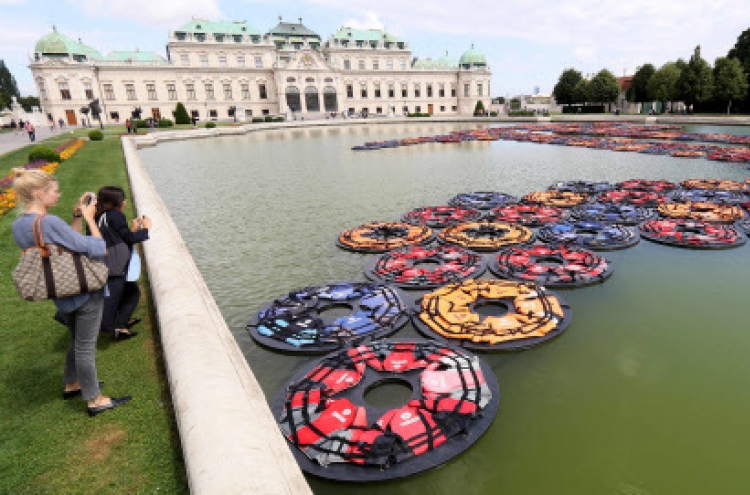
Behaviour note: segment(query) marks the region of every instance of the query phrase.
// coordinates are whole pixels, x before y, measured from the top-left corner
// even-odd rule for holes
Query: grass
[[[21,301],[10,276],[21,254],[11,236],[11,225],[17,215],[11,212],[0,219],[0,353],[0,447],[0,493],[180,493],[188,491],[182,455],[164,368],[156,321],[145,272],[141,279],[142,299],[135,316],[144,320],[136,329],[141,333],[137,338],[115,344],[109,335],[101,335],[98,346],[97,365],[100,380],[105,382],[103,393],[114,396],[133,395],[133,401],[121,408],[90,419],[85,413],[85,403],[81,399],[66,401],[61,400],[63,360],[70,337],[67,330],[53,320],[54,306],[50,301],[34,303]],[[56,171],[62,196],[53,213],[69,221],[74,202],[84,191],[95,191],[103,185],[120,185],[130,193],[120,142],[111,135],[119,134],[118,129],[106,129],[105,140],[98,142],[88,142]],[[0,157],[0,176],[7,174],[12,167],[26,163],[30,145]],[[46,140],[44,144],[56,146],[73,136],[85,136],[89,129],[79,129]],[[135,212],[130,204],[125,213],[131,219]]]

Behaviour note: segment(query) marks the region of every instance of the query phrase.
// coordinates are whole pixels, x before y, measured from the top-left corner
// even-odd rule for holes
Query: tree
[[[668,62],[658,69],[651,77],[647,86],[647,99],[664,102],[678,100],[680,94],[678,86],[682,70],[681,72],[676,62]]]
[[[557,103],[563,105],[569,105],[576,102],[574,95],[574,90],[576,86],[583,78],[580,72],[572,68],[569,68],[564,70],[553,90],[554,97]]]
[[[485,113],[485,108],[482,101],[478,100],[475,107],[474,111],[474,115],[484,115]]]
[[[730,49],[727,55],[727,58],[735,58],[739,60],[743,68],[747,78],[747,82],[750,83],[750,29],[747,29],[740,34],[734,47]],[[750,104],[750,94],[748,94],[745,99]]]
[[[606,69],[601,69],[592,79],[588,84],[587,94],[590,101],[602,103],[611,103],[616,102],[621,90],[616,77],[611,72]]]
[[[572,99],[571,103],[579,103],[586,104],[589,100],[589,84],[587,80],[582,78],[575,86],[572,93]]]
[[[510,100],[510,109],[514,111],[520,110],[521,108],[521,100],[518,98],[514,98]]]
[[[656,69],[652,64],[648,63],[638,69],[634,75],[633,78],[631,87],[627,91],[627,97],[628,101],[641,103],[649,100],[647,87],[650,79],[656,71]]]
[[[184,105],[180,102],[178,102],[174,114],[176,124],[190,124],[191,120]]]
[[[746,74],[743,70],[741,63],[737,58],[718,57],[715,62],[713,75],[714,79],[714,97],[721,102],[728,102],[727,109],[727,113],[731,113],[732,100],[742,100],[748,95],[748,83]]]
[[[700,46],[697,46],[685,68],[681,71],[680,78],[678,85],[679,89],[679,96],[688,104],[701,103],[707,101],[712,97],[713,89],[713,75],[711,67],[700,55]]]
[[[18,101],[26,112],[32,112],[32,107],[37,106],[35,107],[40,107],[40,101],[38,97],[30,96],[25,96],[27,97],[22,97],[18,99]]]
[[[0,110],[10,106],[12,96],[20,97],[15,78],[13,76],[5,65],[4,60],[0,59]]]

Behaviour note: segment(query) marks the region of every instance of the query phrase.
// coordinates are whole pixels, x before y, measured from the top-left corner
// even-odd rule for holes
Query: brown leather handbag
[[[13,276],[18,292],[24,300],[33,301],[67,297],[95,291],[102,288],[107,281],[108,269],[104,262],[92,259],[82,253],[74,252],[62,246],[45,243],[42,231],[42,220],[45,215],[40,215],[33,221],[32,230],[35,246],[24,250],[19,263],[13,272]]]

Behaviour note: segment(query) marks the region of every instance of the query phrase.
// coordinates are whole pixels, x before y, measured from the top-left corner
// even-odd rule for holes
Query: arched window
[[[320,112],[320,107],[319,96],[317,88],[313,86],[308,86],[305,90],[305,95],[306,107],[308,112]]]

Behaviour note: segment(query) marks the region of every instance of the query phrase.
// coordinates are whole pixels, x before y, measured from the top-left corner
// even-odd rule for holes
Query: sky
[[[539,0],[531,2],[496,0],[432,0],[426,3],[398,0],[163,0],[0,0],[0,56],[15,77],[22,95],[37,95],[28,65],[36,41],[56,27],[58,31],[92,46],[104,54],[117,50],[154,51],[164,56],[169,33],[195,17],[212,20],[244,20],[264,33],[276,25],[280,15],[284,21],[295,22],[301,17],[303,24],[326,39],[342,25],[358,28],[382,28],[410,43],[413,57],[438,59],[447,52],[456,59],[472,45],[485,54],[492,72],[492,96],[503,96],[551,92],[563,70],[572,67],[587,75],[606,68],[617,76],[632,75],[638,66],[648,63],[658,66],[679,58],[688,59],[699,44],[702,56],[712,64],[717,57],[726,55],[741,33],[750,27],[750,1],[746,0]]]

